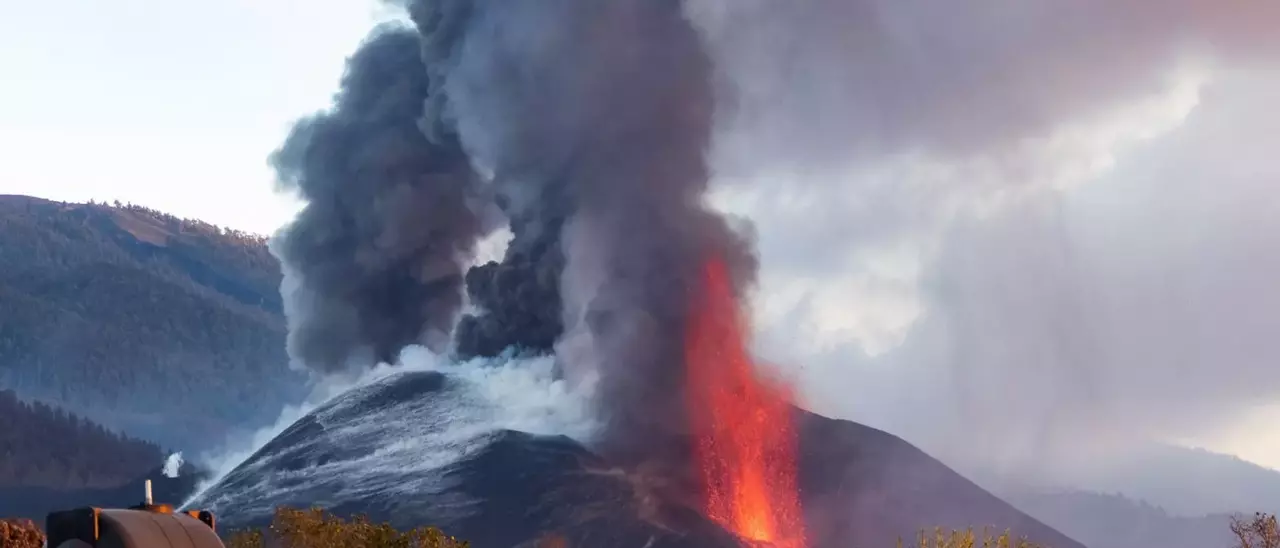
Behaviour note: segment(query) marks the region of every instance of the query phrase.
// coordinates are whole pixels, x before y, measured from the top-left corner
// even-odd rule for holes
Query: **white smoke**
[[[223,450],[202,459],[215,472],[184,505],[200,497],[295,422],[322,407],[342,401],[344,397],[402,373],[433,371],[461,380],[467,385],[464,398],[426,398],[433,411],[405,417],[398,414],[407,410],[396,407],[364,418],[333,436],[358,435],[393,441],[393,445],[380,448],[374,456],[354,462],[335,462],[307,472],[319,480],[338,478],[351,479],[361,474],[434,470],[463,458],[478,447],[474,441],[485,434],[500,430],[512,430],[541,435],[564,435],[587,443],[597,428],[587,407],[590,385],[573,387],[556,378],[554,358],[513,359],[505,357],[456,363],[421,346],[410,346],[403,350],[397,364],[380,364],[353,378],[326,377],[304,404],[287,407],[275,423],[245,438],[231,440]],[[263,478],[262,488],[271,490],[271,478]]]
[[[493,359],[478,358],[461,364],[449,362],[422,346],[410,346],[401,353],[401,371],[435,371],[456,377],[471,385],[476,396],[488,406],[488,412],[480,418],[489,430],[504,429],[540,435],[564,435],[582,442],[590,442],[597,426],[587,406],[593,386],[588,383],[569,383],[557,376],[555,359],[551,357],[522,358],[516,359],[506,356]]]
[[[178,477],[182,466],[184,462],[182,452],[175,452],[167,457],[163,466],[162,472],[165,477],[173,479]]]

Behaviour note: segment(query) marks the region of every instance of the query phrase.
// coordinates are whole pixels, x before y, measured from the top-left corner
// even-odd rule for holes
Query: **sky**
[[[953,462],[979,460],[1033,476],[1052,476],[1075,459],[1115,454],[1143,439],[1201,445],[1280,469],[1280,372],[1272,334],[1280,330],[1280,168],[1274,160],[1280,116],[1272,104],[1280,85],[1280,4],[1264,0],[956,1],[807,0],[796,2],[692,0],[735,100],[722,116],[712,162],[720,179],[720,204],[755,220],[764,268],[756,300],[762,350],[795,376],[809,405],[826,413],[865,421],[902,435]]]
[[[1280,470],[1280,349],[1271,342],[1280,326],[1280,168],[1274,157],[1280,133],[1280,56],[1280,5],[1268,0],[1100,0],[954,1],[810,0],[799,2],[689,0],[690,15],[702,29],[734,100],[719,116],[717,141],[708,156],[716,176],[716,204],[753,220],[764,267],[755,300],[760,352],[793,375],[810,407],[885,427],[924,445],[963,454],[966,443],[1020,467],[1088,437],[1101,445],[1138,436],[1201,445]],[[287,222],[299,203],[276,192],[266,157],[283,140],[291,121],[327,106],[347,57],[371,28],[394,14],[378,3],[355,0],[124,0],[0,3],[0,191],[70,201],[121,200],[265,235]]]
[[[376,3],[356,1],[232,0],[213,2],[185,0],[128,0],[106,3],[89,0],[62,2],[0,2],[0,64],[6,81],[0,96],[0,191],[71,201],[121,200],[258,233],[269,233],[288,220],[299,205],[289,196],[277,195],[266,157],[282,140],[293,120],[327,106],[347,57],[387,11]],[[299,13],[306,13],[306,25],[299,25]]]

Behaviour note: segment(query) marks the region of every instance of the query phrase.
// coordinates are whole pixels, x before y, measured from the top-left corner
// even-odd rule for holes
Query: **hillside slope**
[[[1164,444],[1153,444],[1092,473],[1073,479],[1078,488],[1098,492],[1121,492],[1154,504],[1177,516],[1196,516],[1260,510],[1270,512],[1280,508],[1280,471],[1269,469],[1233,456],[1196,448],[1187,448]]]
[[[0,415],[5,421],[0,429],[0,517],[16,517],[41,521],[48,512],[91,505],[113,507],[132,505],[142,501],[144,480],[154,481],[154,492],[159,501],[169,502],[180,501],[202,477],[200,471],[190,464],[183,464],[176,477],[169,478],[162,472],[164,455],[156,445],[111,431],[90,420],[51,406],[23,401],[10,391],[0,391]]]
[[[197,449],[219,443],[229,427],[273,419],[282,400],[294,397],[303,383],[287,369],[278,264],[267,251],[264,239],[137,207],[61,203],[20,196],[0,196],[0,385],[27,397],[50,401],[114,427],[176,448]]]
[[[1182,517],[1170,515],[1161,508],[1123,496],[1081,492],[1060,492],[1056,493],[1028,493],[1005,498],[1024,511],[1093,548],[1126,548],[1134,546],[1157,546],[1161,548],[1194,548],[1231,546],[1230,515],[1210,515],[1199,517]]]
[[[0,493],[9,488],[28,487],[67,489],[114,487],[131,480],[150,469],[160,465],[164,457],[158,446],[110,431],[98,424],[62,410],[39,403],[24,402],[11,391],[0,391],[0,415],[4,421],[0,431]]]
[[[402,372],[340,395],[294,423],[191,502],[192,507],[214,509],[223,525],[232,528],[267,524],[274,505],[323,506],[340,515],[361,514],[402,527],[433,523],[481,546],[519,546],[550,533],[562,537],[569,546],[643,546],[679,548],[740,545],[689,505],[691,499],[670,488],[673,478],[652,476],[621,467],[566,436],[528,434],[513,427],[551,432],[562,418],[546,407],[523,408],[467,367],[495,367],[462,365],[446,371]],[[920,526],[959,527],[990,524],[997,530],[1007,528],[1055,548],[1083,548],[1080,544],[1013,507],[897,437],[853,422],[835,420],[796,410],[800,440],[799,481],[809,543],[814,548],[858,546],[893,546],[898,537],[911,538]]]
[[[83,506],[125,507],[142,501],[145,480],[152,480],[156,499],[165,502],[176,502],[191,493],[204,472],[189,464],[182,464],[175,477],[166,477],[163,469],[164,453],[154,444],[114,432],[91,420],[42,403],[24,401],[11,391],[0,390],[0,484],[0,518],[24,518],[41,521],[48,512]]]

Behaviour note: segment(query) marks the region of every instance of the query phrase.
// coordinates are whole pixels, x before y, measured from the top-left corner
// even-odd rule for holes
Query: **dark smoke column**
[[[424,37],[424,56],[433,85],[426,119],[451,122],[433,127],[441,137],[456,132],[476,163],[494,172],[494,187],[510,214],[555,237],[566,260],[559,278],[565,331],[555,348],[569,378],[598,377],[599,409],[607,423],[604,443],[617,457],[645,458],[661,437],[685,431],[682,348],[691,290],[696,290],[703,261],[713,252],[728,263],[739,291],[753,280],[755,261],[749,246],[703,203],[708,177],[704,156],[710,136],[713,105],[708,57],[677,0],[419,0],[407,6]],[[517,294],[514,299],[495,299],[489,306],[526,306]],[[501,324],[502,311],[492,311],[478,320]],[[537,280],[514,280],[509,287],[536,286]],[[547,269],[531,268],[524,275],[544,274]]]
[[[296,191],[307,203],[296,220],[271,243],[285,270],[284,292],[290,331],[288,345],[292,360],[320,372],[332,373],[394,359],[403,346],[422,342],[443,351],[462,297],[463,269],[485,227],[479,214],[486,204],[478,198],[475,176],[456,139],[441,137],[429,142],[419,123],[429,88],[418,35],[409,29],[380,29],[351,58],[332,109],[299,122],[271,160],[283,187]]]
[[[491,262],[471,268],[466,274],[466,286],[471,305],[478,309],[478,313],[464,316],[457,327],[455,338],[458,357],[466,359],[478,356],[494,357],[510,349],[521,354],[550,354],[563,331],[560,280],[565,260],[559,239],[566,215],[555,211],[559,204],[552,200],[544,200],[548,208],[534,208],[534,215],[514,216],[509,220],[512,236],[502,262]]]

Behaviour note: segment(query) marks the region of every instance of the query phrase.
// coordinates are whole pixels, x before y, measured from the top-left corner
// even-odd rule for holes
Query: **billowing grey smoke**
[[[564,264],[564,254],[560,245],[560,236],[567,214],[565,203],[552,197],[543,197],[542,206],[512,217],[510,223],[512,238],[501,262],[490,262],[470,269],[465,278],[470,303],[481,312],[463,317],[455,334],[457,352],[462,359],[478,356],[494,357],[509,349],[522,353],[546,354],[552,352],[555,341],[563,332],[562,312],[559,283]]]
[[[273,249],[284,265],[286,304],[290,330],[288,345],[293,361],[327,373],[393,359],[404,346],[419,342],[442,350],[462,301],[463,267],[486,228],[485,201],[481,200],[475,174],[456,140],[441,137],[429,142],[418,122],[429,90],[418,35],[410,29],[388,28],[377,30],[350,60],[333,108],[299,122],[271,160],[284,187],[295,190],[307,203],[295,221],[273,241]]]
[[[393,358],[403,346],[421,341],[442,349],[461,299],[463,263],[488,225],[487,207],[497,206],[508,220],[514,236],[502,261],[474,267],[464,276],[467,294],[476,310],[458,323],[455,349],[460,356],[495,355],[507,349],[557,354],[564,374],[576,382],[595,382],[606,433],[604,444],[626,457],[653,445],[654,436],[677,434],[684,426],[682,343],[690,291],[697,291],[701,267],[711,257],[726,262],[740,289],[753,283],[756,262],[749,243],[703,203],[709,177],[704,159],[712,128],[713,106],[710,61],[679,0],[551,0],[539,2],[424,0],[405,3],[419,33],[386,29],[367,42],[352,59],[334,110],[301,122],[273,160],[282,180],[300,192],[309,205],[275,244],[290,279],[291,352],[298,361],[327,372]],[[488,175],[482,186],[473,165]]]
[[[606,428],[606,445],[624,455],[654,443],[654,438],[683,428],[683,372],[681,351],[689,291],[697,291],[699,268],[712,254],[727,262],[743,288],[754,279],[755,261],[748,244],[702,201],[709,180],[704,158],[711,131],[713,108],[710,61],[677,0],[422,1],[408,3],[409,12],[421,31],[432,87],[425,119],[453,122],[433,127],[441,137],[456,132],[476,163],[493,172],[493,187],[521,233],[504,263],[473,271],[471,292],[486,313],[464,324],[458,346],[469,346],[478,332],[490,342],[475,351],[488,352],[506,343],[545,348],[556,334],[530,310],[546,311],[558,283],[565,332],[555,348],[567,375],[575,380],[598,376],[597,392]]]

